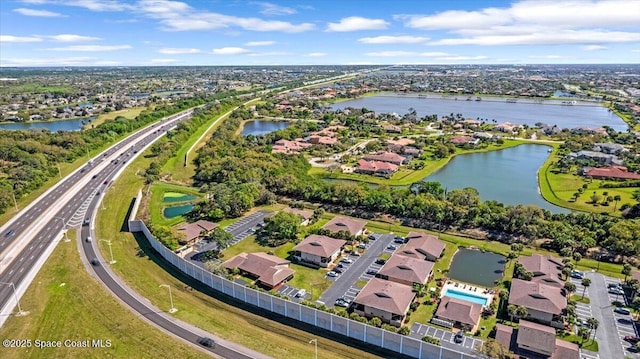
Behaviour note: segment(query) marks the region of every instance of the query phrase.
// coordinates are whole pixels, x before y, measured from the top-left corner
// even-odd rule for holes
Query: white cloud
[[[414,52],[404,51],[382,51],[378,52],[371,52],[365,53],[365,56],[376,57],[401,57],[418,56],[418,53]]]
[[[162,48],[157,51],[158,53],[165,54],[194,54],[202,52],[198,49],[194,48]]]
[[[169,64],[179,62],[179,60],[175,59],[165,58],[162,58],[158,59],[153,59],[149,60],[150,63],[155,64]]]
[[[584,46],[581,48],[585,51],[596,51],[608,49],[607,48],[606,46],[598,45],[586,45],[588,46]]]
[[[267,16],[273,16],[292,15],[298,13],[295,9],[287,7],[277,5],[272,3],[264,2],[258,2],[254,4],[256,4],[263,8],[260,13]]]
[[[17,8],[12,10],[15,12],[26,16],[39,17],[66,17],[63,14],[55,12],[44,10],[40,10],[24,8]]]
[[[292,55],[292,53],[283,51],[273,51],[271,52],[259,52],[249,53],[249,56],[259,56],[257,57],[264,56],[287,56]]]
[[[222,48],[217,48],[212,50],[213,54],[222,55],[234,55],[245,54],[250,53],[250,51],[246,49],[238,47],[224,47]]]
[[[32,36],[22,36],[4,35],[0,35],[0,43],[23,43],[38,42],[42,41],[42,39],[38,37]]]
[[[94,63],[96,59],[91,57],[76,57],[54,58],[49,57],[45,58],[6,58],[0,59],[0,66],[14,66],[18,67],[27,66],[83,66],[95,64]]]
[[[386,29],[389,24],[387,21],[380,19],[372,19],[355,16],[347,17],[342,19],[336,23],[329,23],[326,31],[333,32],[346,32],[364,30],[379,30]]]
[[[276,42],[274,41],[249,41],[251,42],[247,42],[243,45],[252,47],[255,46],[268,46],[276,44]]]
[[[124,50],[133,48],[129,45],[74,45],[70,46],[54,48],[45,49],[51,51],[59,51],[80,52],[102,52]]]
[[[563,1],[541,0],[523,0],[502,8],[486,8],[476,11],[446,11],[429,15],[395,15],[394,19],[402,21],[406,27],[424,30],[447,30],[451,36],[428,43],[432,45],[544,45],[567,44],[597,44],[631,42],[640,41],[640,34],[637,30],[637,26],[640,22],[640,1],[616,0],[567,0]],[[628,32],[621,29],[625,27],[630,27]]]
[[[328,54],[323,52],[313,52],[305,55],[303,56],[310,57],[323,57],[328,56]]]
[[[366,37],[358,39],[359,42],[367,44],[414,44],[423,42],[429,40],[429,37],[411,36],[379,36],[375,37]]]
[[[535,59],[561,59],[566,58],[565,56],[557,55],[532,55],[527,57]]]
[[[488,59],[488,56],[479,55],[477,56],[448,56],[438,57],[435,59],[442,61],[475,61]]]
[[[102,40],[101,38],[97,37],[87,36],[72,34],[58,34],[60,35],[55,35],[47,36],[47,38],[49,38],[55,41],[62,42],[85,42],[98,41]]]
[[[93,11],[99,12],[112,11],[122,11],[127,9],[131,9],[134,7],[132,5],[121,2],[117,0],[67,0],[65,1],[52,1],[52,3],[71,6],[80,7]]]

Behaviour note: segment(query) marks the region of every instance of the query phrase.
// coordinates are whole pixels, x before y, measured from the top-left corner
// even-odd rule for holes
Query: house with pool
[[[436,324],[447,327],[461,329],[465,331],[474,332],[477,330],[483,310],[487,308],[492,302],[494,297],[493,292],[485,288],[453,282],[447,282],[442,289],[440,302],[432,320]]]

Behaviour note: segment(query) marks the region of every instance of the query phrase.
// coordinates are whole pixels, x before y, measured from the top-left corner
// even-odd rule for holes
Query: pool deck
[[[450,289],[457,291],[466,293],[474,296],[487,298],[487,306],[491,304],[494,298],[494,291],[483,287],[470,285],[471,284],[460,283],[448,280],[443,287],[441,291],[441,297],[445,296],[446,292]]]

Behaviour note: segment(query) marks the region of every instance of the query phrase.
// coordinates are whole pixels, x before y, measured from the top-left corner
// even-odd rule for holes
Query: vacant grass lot
[[[121,116],[128,119],[135,119],[142,111],[147,108],[143,106],[138,107],[134,107],[121,110],[117,111],[113,111],[105,113],[98,115],[96,119],[90,123],[86,124],[84,127],[84,129],[94,128],[107,121],[113,120],[117,117]]]
[[[179,311],[175,313],[176,317],[232,341],[277,358],[313,358],[315,347],[307,342],[318,336],[318,344],[319,358],[359,358],[374,357],[371,353],[356,349],[357,343],[350,342],[346,345],[340,342],[341,338],[329,339],[298,329],[293,322],[289,326],[247,311],[250,307],[244,307],[238,303],[231,303],[227,297],[201,285],[165,262],[152,250],[144,239],[126,232],[118,231],[123,225],[131,201],[143,184],[143,180],[135,175],[137,170],[145,167],[149,164],[150,158],[141,157],[132,162],[106,194],[107,211],[100,211],[97,221],[98,238],[112,240],[113,255],[118,262],[112,268],[134,290],[150,300],[156,306],[167,307],[167,293],[157,286],[168,283],[173,289],[174,304]],[[179,357],[180,353],[166,349],[160,357]],[[109,250],[104,242],[100,242],[103,255],[109,257]],[[382,356],[389,355],[385,351]]]
[[[151,326],[132,313],[113,297],[87,273],[80,260],[75,241],[67,243],[60,242],[21,300],[21,307],[30,314],[23,317],[10,317],[0,331],[0,337],[15,339],[65,340],[102,339],[111,341],[113,347],[100,349],[77,348],[21,349],[1,349],[2,358],[103,358],[107,357],[132,358],[162,358],[171,353],[170,357],[191,358],[204,358],[209,356],[175,340]],[[77,234],[73,231],[68,235],[75,240]]]

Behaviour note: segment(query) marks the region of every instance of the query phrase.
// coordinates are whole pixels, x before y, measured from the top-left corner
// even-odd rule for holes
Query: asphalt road
[[[599,326],[596,333],[596,338],[599,344],[599,353],[600,358],[624,358],[625,356],[619,341],[615,319],[613,312],[614,307],[611,303],[607,290],[607,286],[605,280],[605,276],[599,273],[587,272],[586,277],[591,279],[591,284],[589,288],[589,295],[592,312],[593,317],[599,321]]]
[[[3,269],[0,275],[0,283],[12,283],[18,287],[51,243],[60,239],[58,235],[64,224],[65,228],[82,223],[86,209],[86,204],[99,191],[104,190],[104,182],[109,183],[112,177],[128,160],[137,151],[160,136],[179,121],[190,117],[177,115],[166,119],[135,133],[93,159],[92,164],[87,165],[73,173],[55,186],[49,191],[34,201],[27,210],[15,217],[3,227],[6,228],[2,238],[2,261]],[[88,179],[88,183],[75,192],[69,200],[56,212],[52,214],[52,207],[59,206],[67,191],[83,179]],[[0,285],[0,308],[4,307],[15,295],[11,285]],[[10,247],[26,242],[25,248],[15,255],[7,258],[6,254]],[[95,175],[92,170],[111,158],[114,159]],[[14,231],[14,235],[6,236],[7,231]],[[34,228],[40,230],[34,234]],[[25,241],[20,243],[16,241]]]

